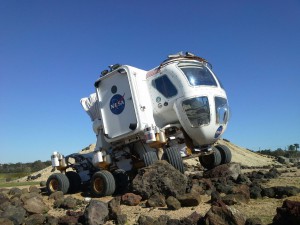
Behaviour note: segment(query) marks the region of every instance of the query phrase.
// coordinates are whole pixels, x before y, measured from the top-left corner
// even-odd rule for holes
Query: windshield
[[[214,78],[211,72],[204,66],[196,66],[198,67],[192,66],[194,67],[180,67],[180,68],[184,73],[188,80],[191,85],[195,86],[204,85],[213,86],[217,86],[216,80]]]
[[[189,99],[182,102],[182,106],[185,111],[188,118],[192,126],[192,127],[196,127],[210,123],[210,112],[208,98],[206,97],[197,97],[195,98]]]

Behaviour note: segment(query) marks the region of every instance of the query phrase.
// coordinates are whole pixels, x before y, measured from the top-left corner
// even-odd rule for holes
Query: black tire
[[[113,174],[115,180],[116,188],[114,194],[123,194],[128,192],[129,188],[130,180],[129,182],[129,177],[125,170],[121,169],[118,169],[114,171]]]
[[[158,158],[156,152],[152,151],[148,151],[150,152],[146,152],[143,156],[143,159],[146,167],[151,165],[155,163],[157,160],[158,162]]]
[[[178,149],[179,148],[174,147],[170,147],[166,149],[165,148],[165,152],[164,157],[174,168],[178,170],[182,173],[185,171],[183,161],[180,153]]]
[[[227,146],[223,145],[216,145],[216,148],[220,151],[221,157],[221,164],[226,164],[231,162],[232,156],[230,149]]]
[[[115,191],[116,187],[115,180],[113,176],[109,171],[104,170],[102,171],[97,172],[92,176],[91,183],[91,190],[92,194],[96,197],[101,197],[108,196],[112,195]]]
[[[219,150],[215,147],[212,147],[212,153],[207,155],[203,155],[199,156],[199,160],[202,166],[207,169],[211,169],[221,164],[221,154]]]
[[[50,175],[48,179],[47,178],[46,187],[47,191],[49,194],[53,193],[57,191],[61,191],[65,194],[68,192],[70,184],[68,179],[66,175],[61,173],[55,173],[51,175]]]
[[[78,173],[77,173],[73,171],[70,171],[66,172],[66,175],[69,180],[70,185],[69,188],[68,193],[75,193],[79,191],[81,187],[81,179]]]

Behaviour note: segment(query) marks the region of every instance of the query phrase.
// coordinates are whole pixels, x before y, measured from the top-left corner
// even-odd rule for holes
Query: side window
[[[167,98],[170,98],[176,95],[177,95],[178,92],[176,88],[170,80],[167,75],[164,75],[152,81],[152,83],[153,87],[157,89],[161,94]]]

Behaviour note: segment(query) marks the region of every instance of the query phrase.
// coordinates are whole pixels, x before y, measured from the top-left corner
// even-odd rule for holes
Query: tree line
[[[51,165],[51,161],[47,161],[43,162],[40,160],[38,160],[31,163],[23,163],[17,162],[19,163],[0,164],[0,173],[27,173],[36,172],[41,170]]]
[[[275,149],[277,150],[266,149],[257,151],[257,152],[262,154],[269,155],[277,157],[281,156],[289,158],[300,158],[300,151],[298,151],[299,147],[299,144],[291,144],[293,145],[289,145],[287,149],[284,150],[280,148]]]

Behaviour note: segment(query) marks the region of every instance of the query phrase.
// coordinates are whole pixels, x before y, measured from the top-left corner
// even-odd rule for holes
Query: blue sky
[[[223,136],[238,145],[255,150],[267,148],[285,148],[288,144],[300,143],[300,91],[300,2],[296,0],[279,1],[275,0],[253,1],[156,1],[82,1],[76,0],[28,1],[0,0],[0,163],[31,162],[38,160],[49,160],[53,151],[69,154],[80,150],[96,140],[90,119],[81,107],[79,100],[94,92],[94,83],[102,70],[115,63],[127,64],[146,70],[154,68],[169,54],[181,51],[190,51],[209,60],[213,65],[214,71],[220,78],[226,89],[232,112],[231,120],[227,130]]]

